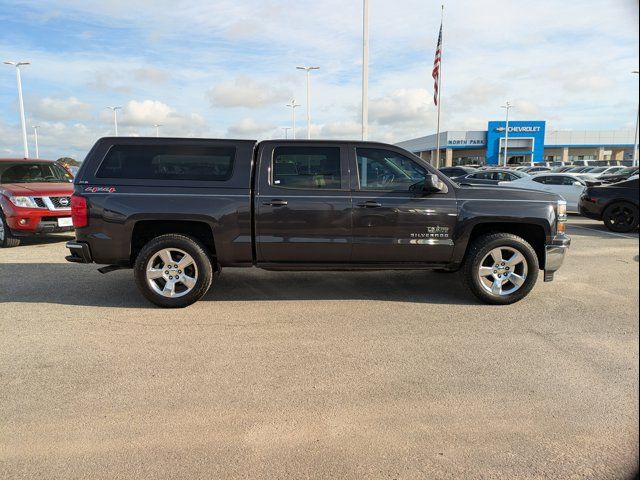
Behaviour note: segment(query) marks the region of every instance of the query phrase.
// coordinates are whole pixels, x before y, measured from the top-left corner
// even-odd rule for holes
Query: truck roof
[[[55,160],[46,159],[38,158],[0,158],[0,162],[20,162],[22,161],[27,162],[55,162]]]

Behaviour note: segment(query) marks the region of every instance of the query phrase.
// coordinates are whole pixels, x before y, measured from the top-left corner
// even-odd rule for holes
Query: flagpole
[[[443,46],[443,39],[444,35],[443,34],[440,43],[440,58],[439,62],[438,83],[438,91],[437,114],[437,122],[436,145],[436,162],[435,167],[438,168],[440,167],[440,123],[441,101],[441,88],[442,68]],[[440,32],[442,32],[443,18],[444,5],[441,5],[441,28]]]

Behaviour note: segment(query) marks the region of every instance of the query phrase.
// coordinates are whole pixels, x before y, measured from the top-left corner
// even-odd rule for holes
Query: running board
[[[98,267],[98,271],[103,274],[106,274],[117,270],[126,269],[129,267],[125,267],[116,265],[108,265],[110,266],[106,266],[99,268]]]

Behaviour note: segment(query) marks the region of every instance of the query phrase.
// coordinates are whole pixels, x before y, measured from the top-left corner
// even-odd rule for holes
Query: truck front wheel
[[[531,245],[522,238],[512,234],[504,233],[494,233],[480,236],[472,242],[467,253],[462,271],[464,280],[467,286],[476,297],[488,304],[512,304],[527,296],[537,281],[539,266],[537,255]]]
[[[178,308],[185,307],[195,302],[205,295],[212,283],[213,273],[211,262],[204,247],[194,238],[178,234],[166,234],[157,237],[147,243],[138,254],[135,261],[134,272],[137,285],[143,295],[150,301],[159,306],[169,308]]]
[[[0,209],[0,248],[9,247],[15,247],[20,245],[20,239],[13,236],[5,220],[4,215]]]

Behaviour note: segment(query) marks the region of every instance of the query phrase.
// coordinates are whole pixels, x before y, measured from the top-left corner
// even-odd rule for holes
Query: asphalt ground
[[[456,276],[429,272],[297,273],[226,269],[204,300],[184,310],[163,310],[150,306],[137,292],[130,270],[100,275],[95,266],[65,263],[64,236],[26,241],[24,246],[0,251],[0,478],[76,479],[363,478],[630,479],[638,469],[638,234],[612,235],[597,222],[572,217],[568,229],[574,244],[554,283],[539,283],[528,298],[513,306],[483,306],[464,290]]]

